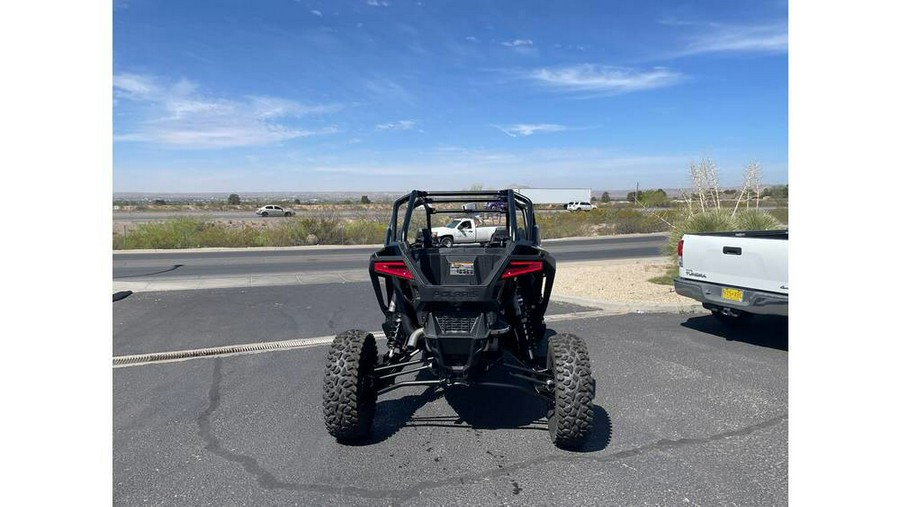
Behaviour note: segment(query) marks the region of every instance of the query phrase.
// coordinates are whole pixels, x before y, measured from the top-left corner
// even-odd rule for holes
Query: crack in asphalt
[[[198,417],[197,422],[200,436],[206,443],[205,448],[214,454],[232,462],[240,464],[246,472],[256,477],[260,486],[266,489],[293,489],[294,485],[279,480],[270,472],[261,467],[255,458],[230,451],[223,447],[219,438],[212,433],[210,419],[213,413],[219,408],[221,401],[221,382],[222,378],[221,367],[222,359],[216,358],[214,365],[212,384],[209,391],[209,405]]]
[[[228,461],[239,464],[247,473],[255,477],[261,488],[268,490],[280,489],[301,492],[314,492],[335,495],[350,495],[362,498],[395,500],[401,503],[417,498],[426,491],[449,485],[478,482],[497,477],[508,476],[512,472],[534,466],[557,462],[585,462],[602,463],[613,462],[656,451],[662,451],[687,446],[704,444],[736,437],[742,437],[788,421],[788,415],[784,414],[753,425],[700,438],[662,439],[649,444],[603,456],[586,456],[575,452],[570,454],[544,456],[508,465],[501,469],[484,471],[432,481],[421,481],[405,489],[378,490],[349,486],[335,486],[319,484],[305,484],[282,481],[259,464],[256,458],[224,449],[220,439],[212,432],[211,417],[221,406],[222,359],[215,358],[212,382],[209,392],[209,405],[197,418],[199,434],[206,443],[207,450]]]

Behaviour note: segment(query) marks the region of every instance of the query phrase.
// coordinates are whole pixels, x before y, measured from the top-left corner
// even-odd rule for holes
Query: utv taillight
[[[511,261],[502,274],[501,279],[513,278],[514,277],[530,273],[540,272],[543,268],[543,261]]]
[[[383,261],[374,263],[374,272],[389,276],[393,276],[406,279],[413,279],[413,275],[403,261]]]

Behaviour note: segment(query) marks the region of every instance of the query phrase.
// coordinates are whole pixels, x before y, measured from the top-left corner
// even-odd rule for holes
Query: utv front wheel
[[[349,330],[336,336],[329,351],[325,376],[323,403],[325,424],[329,433],[339,441],[352,441],[362,439],[369,435],[374,417],[377,393],[373,375],[377,357],[377,349],[373,335],[361,330]]]
[[[558,334],[549,338],[548,347],[547,365],[554,380],[555,405],[548,422],[548,427],[551,441],[560,448],[577,448],[583,445],[589,438],[593,428],[593,409],[592,402],[595,392],[595,384],[592,376],[587,348],[582,339],[572,334]]]

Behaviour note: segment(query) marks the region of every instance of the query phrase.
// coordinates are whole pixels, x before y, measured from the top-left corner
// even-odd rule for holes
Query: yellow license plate
[[[739,289],[727,288],[723,288],[721,294],[723,299],[725,299],[740,302],[743,300],[743,291]]]

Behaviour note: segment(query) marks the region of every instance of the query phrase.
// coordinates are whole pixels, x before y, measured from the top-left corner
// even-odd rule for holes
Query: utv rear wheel
[[[373,372],[377,359],[377,349],[373,335],[361,330],[350,330],[337,335],[334,340],[328,355],[324,386],[323,404],[325,423],[328,432],[339,441],[352,441],[362,439],[369,435],[374,417],[377,394],[373,376]]]
[[[595,392],[595,384],[591,374],[591,369],[587,348],[582,339],[577,336],[569,334],[560,334],[549,337],[547,365],[554,379],[555,406],[548,422],[548,427],[551,441],[557,446],[563,448],[577,448],[583,445],[589,438],[593,428],[593,409],[592,402]]]
[[[454,241],[452,236],[445,236],[440,239],[440,242],[441,246],[446,247],[448,248],[453,246]]]

